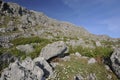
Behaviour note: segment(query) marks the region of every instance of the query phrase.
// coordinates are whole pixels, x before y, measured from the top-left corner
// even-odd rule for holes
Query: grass
[[[0,55],[7,51],[9,49],[5,48],[0,47]]]
[[[34,47],[34,51],[30,53],[26,54],[23,52],[21,52],[15,48],[11,49],[11,53],[14,53],[12,54],[18,57],[21,57],[23,59],[27,56],[31,56],[29,57],[34,58],[38,56],[39,56],[41,49],[47,45],[47,44],[51,43],[51,40],[41,38],[37,37],[32,37],[26,38],[20,37],[22,38],[18,38],[11,41],[15,46],[20,45],[22,45],[34,43],[39,43],[36,45],[32,47]]]
[[[110,47],[101,47],[89,48],[85,48],[81,46],[74,47],[70,46],[69,49],[70,47],[69,52],[70,53],[72,53],[79,52],[81,55],[91,57],[95,57],[99,56],[102,57],[106,57],[110,56],[111,52],[112,54],[113,49]]]
[[[22,37],[15,39],[10,42],[13,43],[15,45],[21,45],[33,43],[39,43],[44,42],[45,43],[49,43],[49,40],[37,37],[29,37],[27,38]]]
[[[74,80],[74,76],[79,74],[84,78],[86,78],[90,73],[94,74],[95,72],[97,79],[98,80],[108,80],[107,77],[108,74],[112,76],[112,80],[117,80],[116,76],[111,72],[105,69],[104,64],[97,64],[99,63],[91,64],[87,64],[87,59],[80,58],[76,58],[76,56],[72,56],[70,61],[60,61],[58,67],[57,65],[55,69],[56,77],[53,79],[49,79],[52,80]],[[85,79],[83,80],[87,80],[89,79]]]
[[[71,37],[61,36],[57,36],[55,37],[56,41],[60,41],[61,40],[65,42],[71,40],[80,40],[78,38],[74,36],[75,37]]]
[[[24,52],[22,52],[18,50],[14,47],[10,50],[10,53],[17,57],[22,58],[20,59],[25,59],[26,55],[26,53]]]

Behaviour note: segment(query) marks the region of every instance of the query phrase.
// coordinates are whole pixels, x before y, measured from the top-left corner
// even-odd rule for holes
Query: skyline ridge
[[[78,26],[81,26],[88,30],[91,33],[98,35],[104,35],[104,34],[114,38],[120,38],[120,26],[119,22],[120,18],[119,14],[120,10],[119,5],[118,5],[120,1],[116,0],[114,1],[110,0],[108,4],[108,0],[107,1],[101,0],[94,0],[90,1],[86,0],[87,1],[79,0],[74,0],[76,1],[68,0],[62,0],[58,1],[52,0],[49,2],[46,0],[40,0],[32,1],[34,0],[29,1],[19,0],[4,0],[7,2],[13,2],[17,3],[22,6],[26,7],[27,9],[34,10],[39,12],[43,12],[46,15],[52,18],[62,21],[69,22]],[[83,5],[80,5],[80,1],[81,3]],[[103,12],[100,11],[103,9]],[[72,5],[70,4],[73,3]],[[94,2],[95,1],[97,2]],[[76,4],[77,3],[79,4]],[[114,5],[116,6],[113,6]],[[98,9],[100,10],[97,10]]]

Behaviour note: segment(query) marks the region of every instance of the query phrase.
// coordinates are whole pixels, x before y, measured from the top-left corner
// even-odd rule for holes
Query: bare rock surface
[[[93,64],[97,62],[94,58],[90,58],[88,61],[88,64]]]
[[[40,56],[45,58],[47,60],[51,58],[62,54],[65,54],[63,53],[67,51],[67,47],[65,43],[62,41],[57,41],[59,42],[55,42],[51,44],[49,44],[42,49],[40,55]]]
[[[18,61],[14,61],[16,62],[10,64],[8,68],[4,69],[4,71],[2,72],[0,80],[45,80],[45,78],[47,78],[50,74],[52,75],[53,70],[52,72],[52,67],[48,64],[46,60],[43,60],[45,59],[41,57],[35,58],[33,61],[32,59],[28,57],[29,58],[27,58],[23,61],[22,62]]]
[[[115,49],[115,50],[111,56],[110,58],[111,60],[111,66],[116,75],[120,78],[120,48],[119,48]]]
[[[9,53],[4,53],[0,55],[0,70],[2,70],[2,69],[12,62],[14,62],[17,58],[13,55]],[[5,65],[6,65],[6,66],[5,66]]]

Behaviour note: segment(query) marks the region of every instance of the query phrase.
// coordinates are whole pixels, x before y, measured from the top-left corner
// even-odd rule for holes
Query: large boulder
[[[52,76],[53,74],[53,70],[49,63],[42,57],[38,57],[36,58],[32,61],[36,62],[37,65],[42,69],[44,73],[44,77],[47,77],[45,78]]]
[[[0,80],[46,80],[44,79],[50,76],[48,75],[52,75],[53,71],[52,72],[52,67],[48,64],[46,60],[43,60],[45,59],[41,57],[35,58],[33,61],[32,59],[28,57],[29,58],[27,58],[23,61],[22,62],[18,61],[18,60],[13,63],[10,64],[8,68],[4,69],[5,70],[1,73],[1,77]]]
[[[42,49],[40,55],[40,56],[45,58],[45,60],[47,60],[59,55],[63,54],[67,51],[67,47],[65,43],[62,41],[57,41],[59,42],[55,42],[51,44],[49,44]]]
[[[119,79],[120,77],[120,48],[116,49],[115,50],[111,56],[110,58],[111,62],[111,66],[113,70],[118,77]]]

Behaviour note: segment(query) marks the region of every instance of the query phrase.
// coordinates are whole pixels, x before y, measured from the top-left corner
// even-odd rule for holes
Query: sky
[[[28,9],[37,11],[42,12],[48,16],[55,19],[62,21],[64,21],[72,23],[78,26],[81,26],[88,30],[90,32],[94,34],[100,35],[104,34],[114,38],[120,38],[120,0],[3,0],[9,2],[13,2],[17,3],[22,6],[26,7]]]

